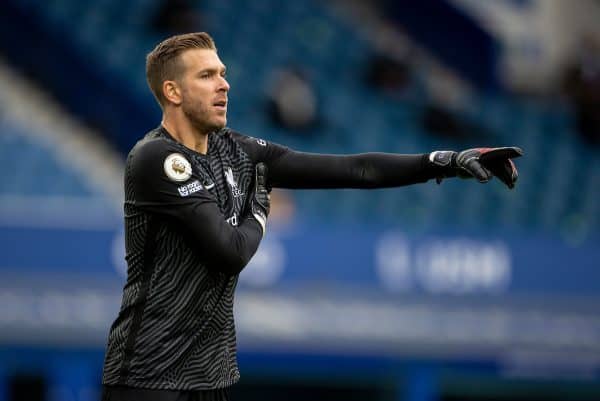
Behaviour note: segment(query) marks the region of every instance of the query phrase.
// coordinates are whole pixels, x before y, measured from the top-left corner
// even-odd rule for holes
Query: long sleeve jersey
[[[125,197],[125,232],[127,272],[120,311],[109,332],[103,375],[103,384],[167,390],[201,390],[227,387],[239,380],[239,372],[236,357],[236,338],[233,312],[234,294],[239,274],[256,251],[262,238],[262,229],[250,212],[254,166],[263,161],[268,167],[268,184],[273,187],[292,188],[375,188],[399,186],[423,182],[440,174],[439,168],[430,163],[426,154],[408,155],[369,153],[350,155],[329,155],[298,152],[264,140],[243,135],[226,128],[209,135],[207,154],[197,153],[173,139],[161,125],[150,132],[134,146],[127,158],[124,181]]]

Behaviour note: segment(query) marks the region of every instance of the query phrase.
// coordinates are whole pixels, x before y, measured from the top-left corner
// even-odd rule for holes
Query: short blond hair
[[[180,61],[180,54],[189,49],[204,49],[217,50],[213,39],[207,32],[196,32],[172,36],[159,43],[146,57],[146,76],[148,84],[153,94],[162,108],[166,101],[162,89],[163,82],[167,80],[174,80],[180,77],[183,71],[182,64]]]

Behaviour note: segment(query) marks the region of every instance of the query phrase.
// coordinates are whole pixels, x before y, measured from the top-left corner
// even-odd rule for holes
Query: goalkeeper
[[[159,44],[147,57],[147,77],[149,85],[163,111],[162,123],[135,145],[127,159],[125,174],[125,239],[128,273],[119,314],[110,329],[103,373],[103,400],[229,400],[228,388],[239,380],[233,312],[234,293],[239,274],[256,251],[265,232],[269,208],[268,188],[377,188],[402,186],[455,176],[472,177],[482,183],[496,177],[509,188],[513,188],[517,179],[517,171],[512,159],[522,154],[519,148],[477,148],[459,152],[445,151],[409,155],[382,153],[368,153],[352,155],[328,155],[297,152],[286,147],[244,135],[226,127],[229,85],[226,79],[225,67],[219,58],[212,38],[207,33],[193,33],[171,37]]]

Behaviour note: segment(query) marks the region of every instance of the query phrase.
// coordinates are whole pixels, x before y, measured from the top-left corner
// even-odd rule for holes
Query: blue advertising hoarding
[[[236,302],[236,315],[240,342],[248,347],[313,350],[323,349],[363,353],[395,352],[429,355],[476,355],[495,358],[505,354],[506,348],[548,350],[600,355],[600,249],[593,239],[574,245],[558,238],[542,237],[483,235],[460,233],[411,234],[392,229],[360,229],[306,225],[286,231],[270,231],[250,264],[241,275]],[[7,344],[53,344],[70,343],[103,347],[109,325],[118,311],[125,274],[123,235],[120,226],[94,229],[4,227],[0,230],[1,255],[0,260],[0,342]]]

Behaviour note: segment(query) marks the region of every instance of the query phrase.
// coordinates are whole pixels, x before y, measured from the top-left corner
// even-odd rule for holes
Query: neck
[[[188,148],[202,154],[206,154],[208,149],[208,132],[200,130],[192,125],[188,118],[177,112],[167,112],[165,109],[161,123],[173,138]]]

